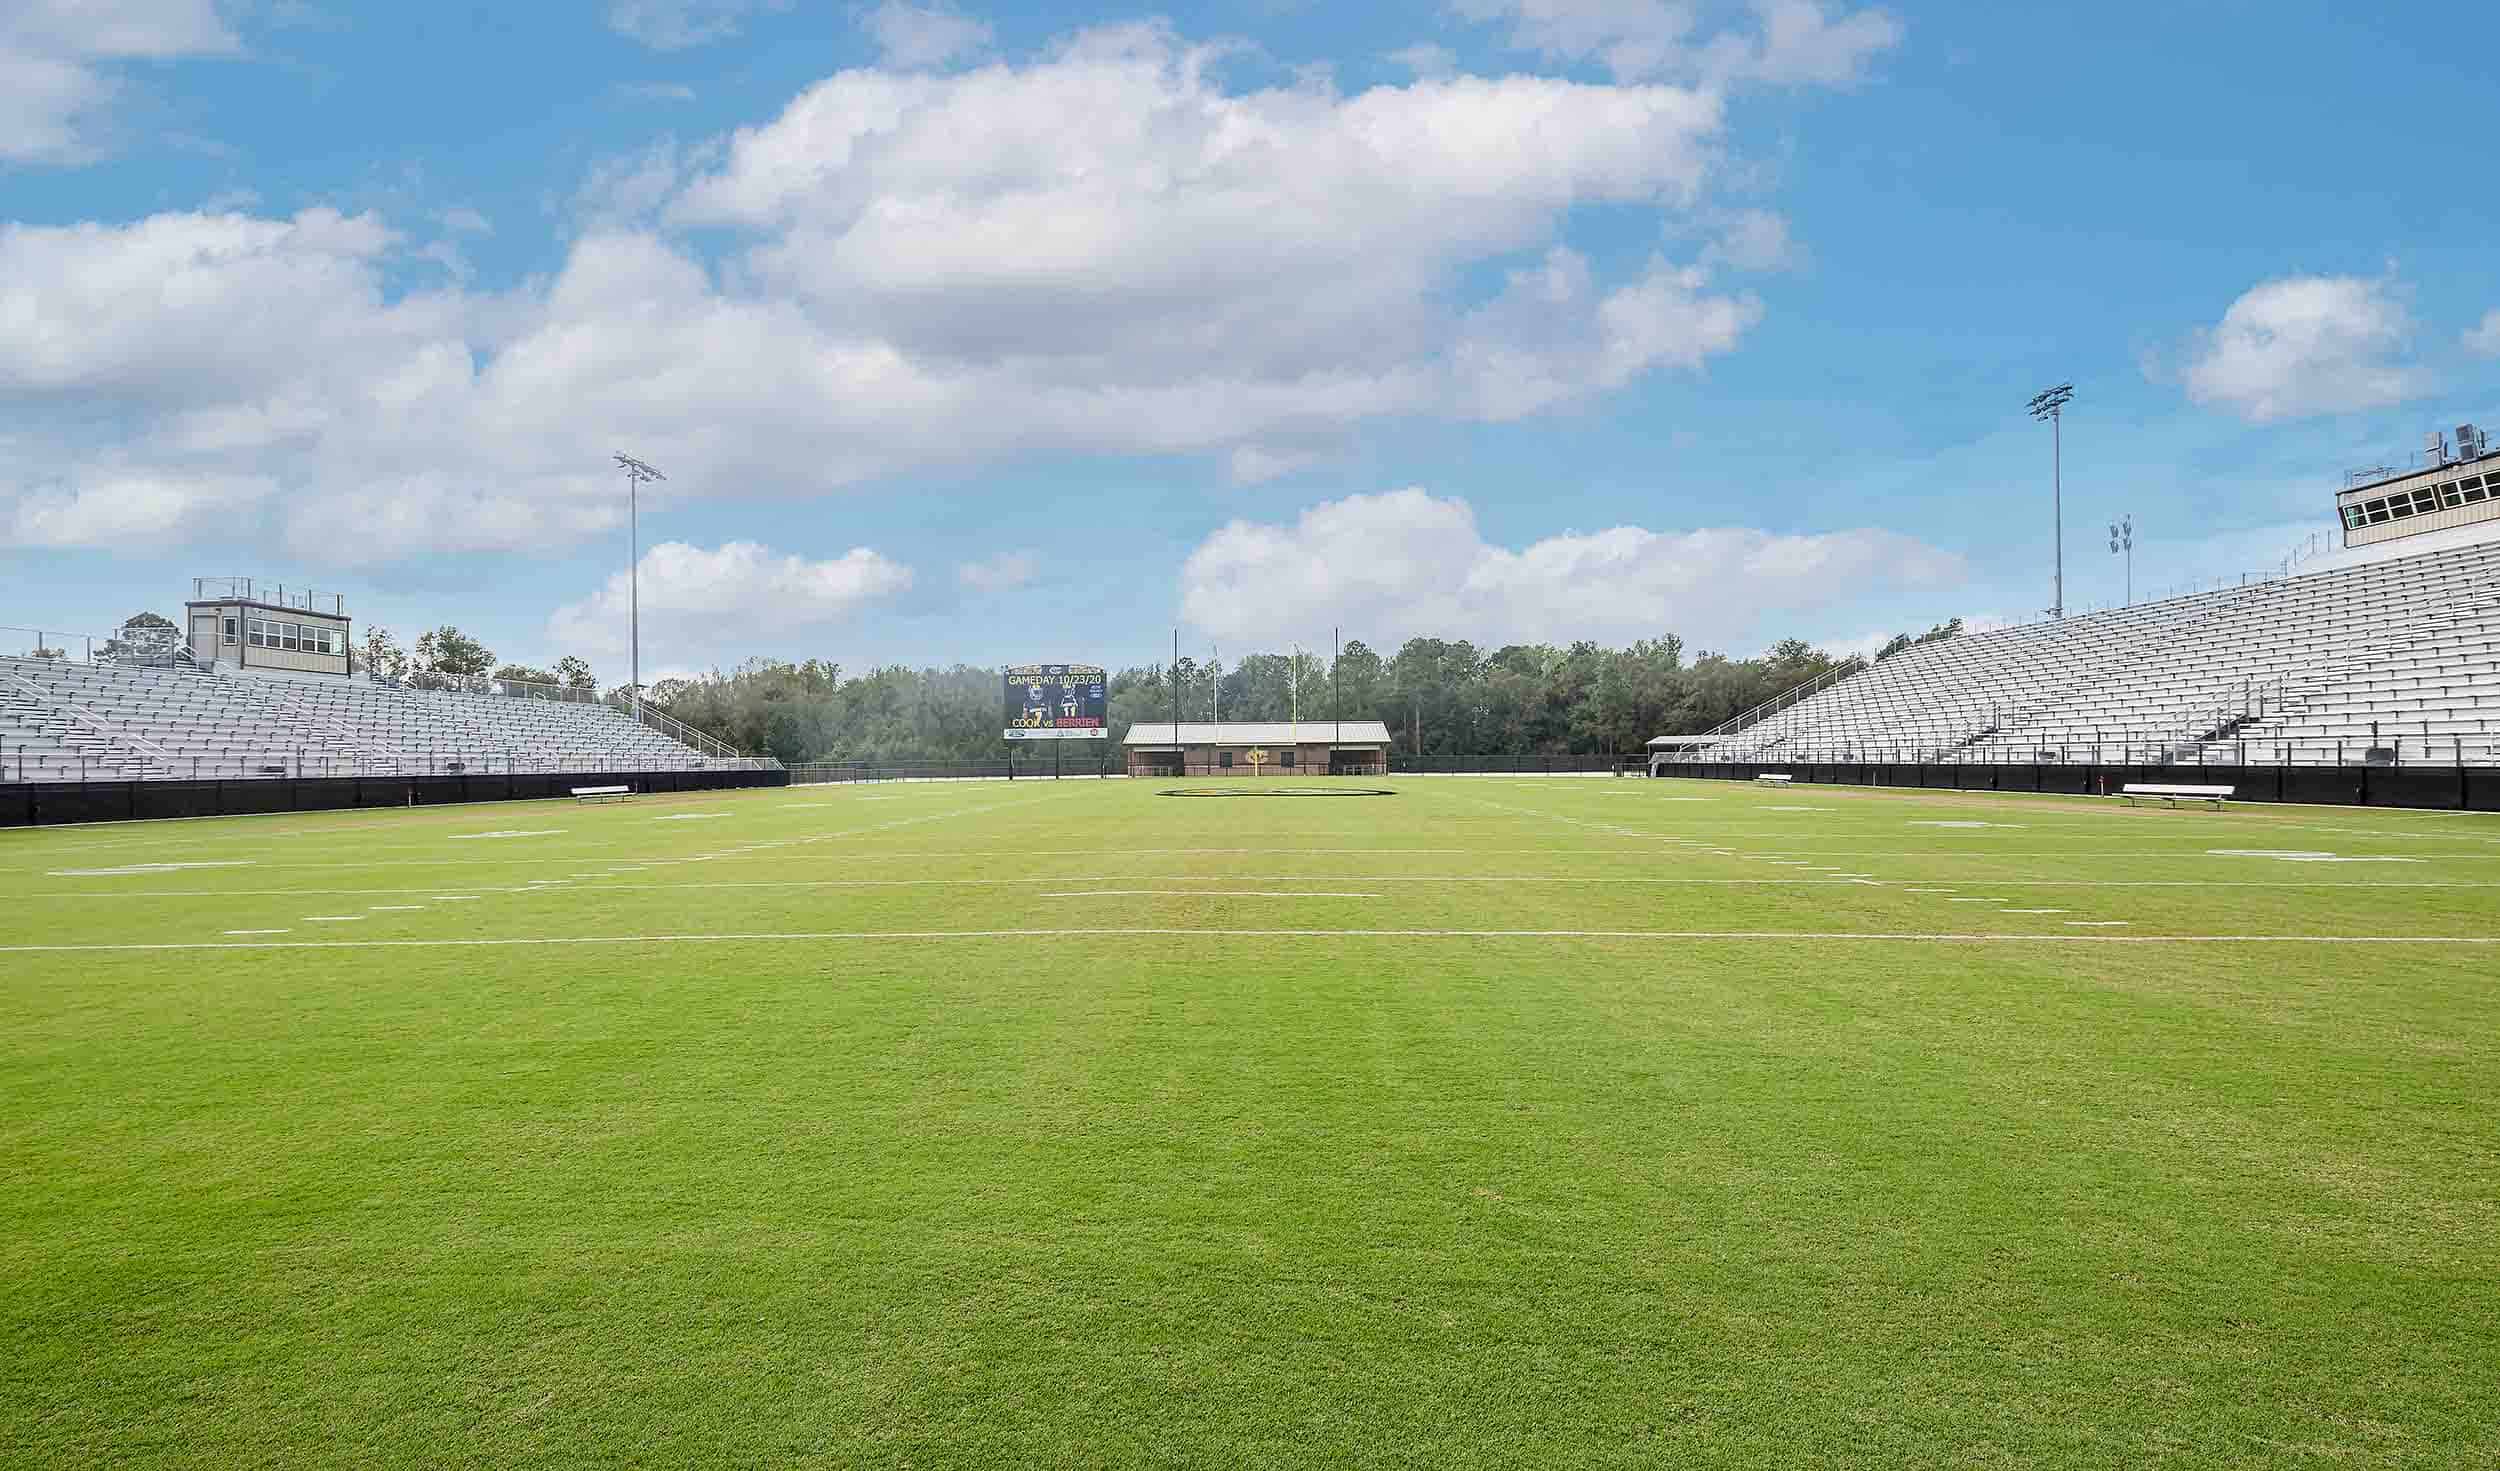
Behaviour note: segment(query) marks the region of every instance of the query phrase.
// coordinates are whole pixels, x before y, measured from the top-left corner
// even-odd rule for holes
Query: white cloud
[[[607,25],[617,32],[654,50],[679,50],[713,43],[736,35],[750,15],[787,10],[790,0],[615,0],[607,10]]]
[[[572,214],[583,227],[592,231],[644,226],[680,188],[689,170],[699,165],[672,137],[661,137],[638,153],[608,157],[593,164],[571,201]]]
[[[118,63],[235,54],[240,42],[220,17],[214,0],[13,0],[0,10],[0,163],[68,164],[87,161],[106,151],[110,133],[110,111],[129,85]]]
[[[713,143],[661,143],[592,176],[572,242],[553,276],[482,293],[444,240],[407,240],[375,215],[162,214],[122,225],[0,226],[0,429],[28,449],[0,462],[0,531],[55,542],[93,517],[25,511],[126,479],[170,487],[269,482],[278,492],[216,525],[343,560],[388,560],[430,549],[525,548],[616,526],[623,509],[605,459],[619,425],[672,476],[671,495],[813,495],[897,471],[1043,453],[1205,454],[1258,481],[1341,451],[1356,427],[1388,418],[1499,420],[1547,411],[1734,350],[1763,310],[1751,296],[1714,288],[1706,267],[1658,259],[1604,274],[1560,241],[1570,216],[1591,204],[1649,211],[1691,236],[1721,148],[1721,102],[1688,87],[1458,77],[1342,95],[1323,82],[1230,92],[1208,74],[1216,54],[1146,25],[1073,37],[1038,61],[952,75],[853,70],[808,88],[774,120]],[[669,233],[700,228],[736,242],[713,264]],[[1487,267],[1508,267],[1491,300],[1470,298]],[[457,213],[441,220],[454,239],[482,221]]]
[[[1406,69],[1419,78],[1436,79],[1450,75],[1458,69],[1458,59],[1451,49],[1435,43],[1419,42],[1388,53],[1386,59]]]
[[[1850,12],[1824,6],[1819,0],[1756,0],[1755,9],[1763,29],[1759,42],[1734,53],[1728,74],[1739,78],[1790,84],[1845,85],[1856,80],[1873,57],[1898,45],[1904,35],[1900,22],[1888,12],[1874,7]]]
[[[2258,284],[2234,301],[2214,328],[2196,334],[2184,373],[2185,387],[2194,402],[2225,407],[2255,423],[2399,403],[2422,390],[2423,378],[2402,358],[2411,323],[2387,282],[2353,277],[2290,277]]]
[[[867,607],[907,591],[914,580],[910,569],[865,546],[828,560],[809,560],[752,542],[738,541],[707,549],[676,541],[648,547],[640,561],[640,612],[645,645],[666,647],[674,658],[752,636],[759,608],[777,629],[812,628],[843,621]],[[549,618],[548,635],[557,648],[611,657],[627,650],[633,591],[628,573],[618,572],[590,597],[561,607]]]
[[[2500,357],[2500,308],[2486,313],[2477,326],[2467,331],[2463,337],[2463,344],[2469,352],[2481,357]]]
[[[1592,390],[1617,387],[1661,362],[1697,369],[1706,357],[1732,350],[1741,334],[1759,319],[1761,308],[1751,297],[1705,296],[1706,271],[1654,261],[1641,279],[1598,298],[1585,258],[1556,246],[1537,268],[1513,273],[1504,294],[1469,318],[1454,354],[1459,388],[1473,417],[1499,422],[1525,417]]]
[[[1038,556],[1030,551],[1019,550],[1002,552],[986,560],[959,564],[956,573],[959,584],[969,590],[980,593],[992,593],[1008,591],[1029,584],[1038,574],[1040,564]]]
[[[1491,257],[1548,246],[1573,207],[1604,202],[1672,210],[1697,195],[1714,161],[1722,109],[1712,97],[1671,86],[1601,87],[1533,77],[1442,79],[1342,96],[1321,85],[1228,94],[1207,73],[1214,55],[1146,25],[1085,34],[1029,68],[988,67],[953,77],[849,72],[809,89],[773,123],[736,134],[724,165],[688,187],[668,216],[679,225],[744,227],[760,236],[746,263],[757,279],[881,343],[935,379],[998,403],[983,423],[1046,416],[1061,443],[1127,437],[1141,449],[1218,448],[1303,439],[1383,414],[1496,414],[1621,385],[1643,366],[1622,356],[1641,334],[1631,293],[1699,292],[1695,277],[1660,271],[1614,287],[1581,282],[1566,305],[1587,340],[1570,354],[1531,353],[1546,377],[1514,391],[1487,391],[1481,364],[1514,344],[1482,341],[1489,318],[1447,305],[1460,272]],[[1648,361],[1689,363],[1732,344],[1724,327],[1749,307],[1701,312],[1696,343],[1649,342]],[[1605,339],[1608,312],[1626,320]]]
[[[694,100],[697,94],[691,85],[675,82],[618,83],[617,91],[622,95],[635,100],[663,102],[689,102]]]
[[[1230,477],[1236,485],[1260,484],[1310,468],[1325,461],[1329,455],[1319,448],[1266,445],[1243,445],[1234,449],[1229,458]]]
[[[1758,209],[1736,211],[1721,225],[1713,242],[1701,253],[1704,264],[1724,264],[1738,270],[1761,272],[1794,268],[1803,263],[1804,253],[1792,238],[1784,218],[1776,212]]]
[[[885,0],[861,19],[862,27],[880,48],[886,64],[909,72],[935,67],[987,46],[994,35],[989,24],[943,3],[913,3],[909,0]]]
[[[1751,0],[1754,29],[1703,33],[1698,6],[1688,0],[1454,0],[1453,9],[1469,20],[1506,25],[1510,46],[1555,60],[1596,62],[1621,79],[1683,78],[1720,86],[1747,83],[1844,85],[1856,80],[1873,57],[1900,44],[1904,28],[1888,11],[1873,7],[1850,11],[1813,0]]]
[[[277,491],[274,481],[250,476],[195,476],[172,481],[146,472],[123,470],[108,464],[91,467],[73,482],[37,486],[13,500],[0,499],[0,545],[45,548],[108,545],[169,548],[212,529],[218,519],[249,512]]]
[[[381,304],[371,270],[396,239],[378,219],[315,208],[282,221],[239,215],[158,215],[128,227],[0,225],[0,389],[121,395],[169,406],[266,389],[301,372],[304,361],[355,362],[437,334],[445,323],[424,298]]]
[[[1756,627],[1757,609],[1798,617],[1894,587],[1958,584],[1964,571],[1955,556],[1892,532],[1862,529],[1811,535],[1781,535],[1739,527],[1663,533],[1632,526],[1550,536],[1516,549],[1486,542],[1466,501],[1410,489],[1321,503],[1289,525],[1236,520],[1211,535],[1186,559],[1181,578],[1182,614],[1196,629],[1229,642],[1269,642],[1339,624],[1384,647],[1418,633],[1470,638],[1481,644],[1584,638],[1620,640],[1677,631],[1702,646],[1768,635]]]

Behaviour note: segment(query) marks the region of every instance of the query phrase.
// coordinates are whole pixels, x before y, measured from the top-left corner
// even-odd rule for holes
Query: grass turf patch
[[[2500,1359],[2500,1022],[2490,950],[2419,945],[2048,942],[2067,918],[2124,921],[2126,933],[2491,938],[2496,890],[2500,875],[2500,828],[2473,818],[2302,810],[2170,814],[2098,804],[1640,782],[1405,780],[1370,802],[1167,802],[1128,782],[759,792],[590,809],[540,805],[0,834],[1,945],[159,943],[239,948],[0,952],[0,1271],[0,1455],[17,1464],[712,1462],[891,1464],[2490,1465],[2500,1441],[2489,1371]],[[2004,944],[1408,934],[1449,929],[2005,936]],[[442,940],[978,931],[978,938],[456,947]],[[2245,849],[2419,858],[2423,863],[2298,867]],[[249,865],[55,878],[55,872],[214,860]],[[405,949],[280,949],[347,931]]]

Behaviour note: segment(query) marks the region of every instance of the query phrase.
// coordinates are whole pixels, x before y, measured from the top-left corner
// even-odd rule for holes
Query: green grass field
[[[0,1461],[13,1466],[2462,1466],[2500,1461],[2500,818],[2352,809],[2136,810],[2106,802],[1602,779],[1388,778],[1395,796],[1170,798],[1152,781],[846,787],[0,832]]]

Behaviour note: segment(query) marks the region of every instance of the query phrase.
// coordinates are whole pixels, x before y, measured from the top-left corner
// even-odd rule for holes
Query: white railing
[[[0,676],[0,688],[9,688],[40,703],[103,740],[108,748],[121,747],[115,754],[144,766],[149,762],[167,763],[173,758],[163,748],[102,718],[78,703],[65,698],[20,675],[9,673]]]
[[[767,761],[767,769],[777,769],[780,763],[768,757],[751,757],[657,709],[647,698],[636,705],[628,688],[621,686],[602,692],[594,687],[501,679],[486,675],[459,675],[422,671],[397,676],[375,675],[367,671],[364,678],[375,684],[406,690],[458,693],[602,706],[718,761]]]

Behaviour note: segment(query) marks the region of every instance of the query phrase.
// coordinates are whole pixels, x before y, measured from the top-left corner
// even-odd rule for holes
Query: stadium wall
[[[1701,763],[1663,765],[1660,776],[1745,781],[1765,773],[1786,773],[1800,783],[1970,791],[2111,796],[2130,783],[2186,783],[2234,786],[2238,801],[2500,812],[2500,767],[2470,766],[2355,767],[2094,765],[2090,764],[1983,765],[1858,763]]]
[[[421,806],[564,798],[574,786],[629,785],[646,794],[782,786],[789,780],[785,770],[603,771],[427,776],[104,781],[0,784],[0,827],[369,808]]]

